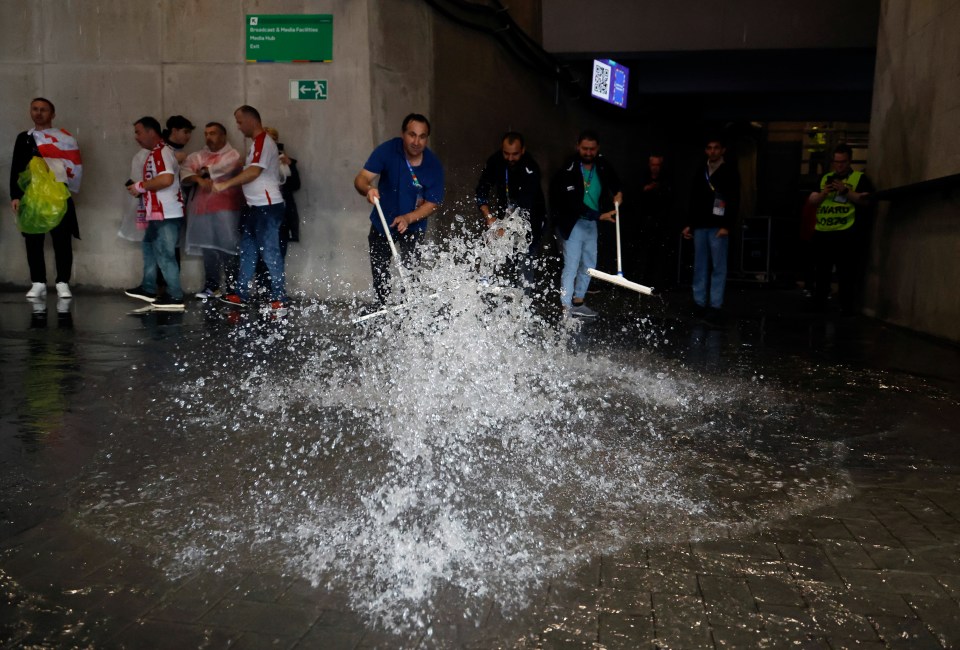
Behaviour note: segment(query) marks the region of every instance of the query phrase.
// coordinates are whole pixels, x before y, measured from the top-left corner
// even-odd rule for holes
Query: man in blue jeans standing
[[[127,296],[151,303],[155,309],[169,311],[183,311],[184,307],[179,268],[175,256],[184,214],[179,178],[179,165],[172,151],[163,140],[159,123],[155,118],[147,116],[134,123],[134,133],[137,143],[149,152],[142,166],[141,181],[128,181],[127,192],[139,199],[137,222],[139,228],[145,231],[142,242],[143,260],[143,276],[140,286],[124,291]],[[167,285],[167,295],[157,297],[157,269],[159,265]]]
[[[241,308],[248,305],[258,257],[262,258],[270,277],[270,308],[276,312],[284,312],[288,303],[284,290],[285,278],[284,262],[280,246],[280,228],[284,218],[285,208],[281,192],[281,178],[278,146],[263,128],[259,111],[245,104],[234,112],[237,126],[244,136],[253,140],[247,155],[243,171],[229,180],[215,183],[213,189],[218,193],[238,185],[242,187],[247,206],[240,214],[240,232],[239,269],[236,291],[221,298],[222,302]]]
[[[694,249],[693,296],[698,315],[712,320],[719,318],[723,306],[727,267],[729,235],[737,218],[740,202],[740,176],[736,166],[724,161],[725,147],[720,138],[712,138],[707,141],[705,152],[708,159],[694,177],[687,223],[682,232],[684,239],[693,239]]]
[[[556,231],[562,241],[564,263],[561,278],[561,303],[566,317],[595,318],[598,314],[583,303],[590,280],[587,269],[596,267],[597,260],[598,220],[615,221],[615,205],[623,202],[620,181],[612,166],[599,153],[599,136],[590,130],[581,132],[578,138],[577,151],[554,177],[551,184],[551,203]]]

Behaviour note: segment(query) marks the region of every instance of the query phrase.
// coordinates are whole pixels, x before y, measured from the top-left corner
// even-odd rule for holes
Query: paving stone
[[[746,581],[750,591],[755,600],[761,603],[801,607],[806,603],[802,595],[800,587],[792,577],[768,576],[750,576]]]
[[[300,638],[297,647],[302,648],[347,649],[353,649],[359,644],[366,631],[366,625],[351,615],[346,615],[341,612],[328,611],[323,613],[310,629]]]
[[[914,619],[879,617],[870,617],[881,639],[893,650],[942,650],[942,647],[937,639],[921,621]]]
[[[685,594],[669,594],[662,593],[653,595],[654,609],[654,628],[658,645],[670,648],[713,648],[710,628],[703,602],[699,597]]]
[[[818,630],[824,637],[854,639],[865,641],[876,641],[878,638],[868,616],[850,607],[851,592],[847,590],[827,589],[810,589],[808,585],[803,585],[803,594],[811,611]]]
[[[600,588],[599,593],[599,606],[602,611],[609,612],[617,612],[633,616],[648,615],[651,610],[651,594],[647,591],[626,590],[614,588]]]
[[[601,577],[600,584],[606,587],[614,587],[631,590],[647,590],[651,571],[646,565],[628,564],[616,564],[609,562],[604,562],[600,573]]]
[[[872,621],[875,616],[892,617],[915,618],[915,614],[901,595],[897,594],[863,590],[838,590],[831,593],[851,612],[869,617]]]
[[[776,636],[781,637],[793,638],[805,636],[811,636],[817,632],[817,627],[810,610],[806,606],[801,607],[758,603],[759,610],[766,629]]]
[[[225,599],[200,619],[203,624],[272,636],[298,638],[307,632],[318,617],[315,613],[291,607],[270,603]]]
[[[955,519],[960,520],[960,496],[954,491],[946,491],[930,490],[925,493],[925,496],[938,506],[942,510],[947,513]]]
[[[828,636],[826,640],[831,650],[887,650],[887,646],[881,641],[866,641],[858,639],[848,639]]]
[[[595,643],[599,633],[599,620],[601,612],[595,608],[581,608],[565,606],[551,606],[543,609],[538,627],[542,630],[540,638],[545,641],[549,640],[554,645],[549,647],[567,647],[565,644],[573,644],[568,647],[577,647],[576,644],[585,642],[590,643]]]
[[[734,578],[729,578],[714,576],[699,576],[699,583],[708,615],[708,619],[712,625],[736,626],[739,621],[747,621],[758,613],[757,606],[750,589],[745,580]]]
[[[844,539],[829,539],[823,541],[822,547],[833,565],[842,572],[843,567],[863,568],[876,569],[876,565],[868,553],[856,541]]]
[[[602,613],[599,622],[598,644],[607,648],[635,648],[652,647],[654,634],[653,622],[649,612],[644,616],[633,616],[625,614],[616,614]]]
[[[721,649],[764,648],[770,647],[771,639],[768,633],[761,629],[759,625],[755,627],[743,626],[737,626],[727,627],[714,625],[711,630],[713,641],[716,648]],[[762,620],[758,617],[757,621],[762,624]]]
[[[855,539],[853,533],[848,529],[843,520],[838,518],[817,517],[807,521],[807,527],[813,537],[819,540],[823,540],[842,539],[851,540]]]
[[[697,568],[697,562],[691,550],[687,546],[673,548],[659,547],[650,549],[648,553],[648,565],[652,572],[657,573],[684,572],[689,573],[695,573]]]
[[[722,555],[737,558],[750,558],[760,560],[778,560],[782,558],[775,543],[751,540],[728,539],[730,540],[719,540],[708,542],[699,542],[691,545],[693,553],[697,555]]]
[[[936,577],[938,582],[951,597],[956,601],[960,602],[960,576],[940,575]]]
[[[901,570],[926,573],[934,572],[934,567],[918,559],[905,548],[894,548],[883,546],[866,545],[862,548],[870,557],[876,568],[881,569]]]
[[[832,565],[822,548],[816,546],[802,545],[791,545],[785,544],[779,546],[782,555],[791,566],[791,570],[798,580],[812,580],[842,587],[843,581]]]
[[[810,607],[815,626],[819,634],[829,638],[840,638],[872,642],[879,641],[875,630],[866,616],[853,613],[837,602],[827,607],[823,602]]]
[[[960,607],[951,599],[936,599],[919,596],[909,596],[905,599],[914,610],[921,621],[932,631],[934,635],[945,648],[960,648]]]
[[[901,541],[896,537],[881,523],[877,520],[870,521],[866,520],[846,520],[845,525],[849,529],[856,540],[863,545],[877,545],[889,548],[900,548],[903,546]]]
[[[946,593],[933,577],[928,575],[900,571],[857,569],[842,569],[844,578],[852,589],[861,589],[906,594],[924,595],[938,597],[947,597]]]
[[[654,574],[649,577],[648,582],[648,588],[651,593],[659,593],[697,595],[699,592],[697,577],[695,573],[670,573],[660,575]]]
[[[942,575],[960,576],[960,545],[950,544],[952,545],[936,545],[911,548],[911,553],[920,561],[932,568],[934,573]]]
[[[741,571],[744,576],[748,578],[752,576],[769,576],[776,577],[786,580],[793,580],[794,579],[790,569],[790,565],[784,560],[774,561],[757,561],[742,557],[739,561],[741,565]]]
[[[283,576],[271,573],[264,573],[257,572],[247,574],[233,589],[229,595],[231,599],[270,603],[277,602],[293,583],[294,579],[289,576]]]
[[[717,553],[708,553],[697,550],[694,557],[696,567],[695,573],[702,575],[739,575],[742,571],[741,558],[736,556]]]
[[[935,544],[939,542],[936,536],[919,521],[907,512],[895,512],[877,512],[878,519],[897,540],[906,547]]]
[[[200,626],[154,621],[139,621],[127,627],[111,640],[111,646],[116,647],[139,648],[150,648],[158,650],[184,650],[190,648],[223,648],[229,646],[243,648],[252,646],[232,645],[238,640],[238,635],[222,629],[213,629]]]

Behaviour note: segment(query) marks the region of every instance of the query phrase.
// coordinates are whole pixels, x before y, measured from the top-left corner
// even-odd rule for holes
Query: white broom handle
[[[616,230],[616,239],[617,261],[617,274],[622,277],[623,276],[622,267],[621,247],[620,228],[620,222],[619,203],[615,201],[616,222],[615,220]]]
[[[390,233],[390,229],[388,225],[378,198],[374,198],[374,204],[379,216],[382,226],[390,247],[393,258],[398,258],[398,253],[392,237]]]

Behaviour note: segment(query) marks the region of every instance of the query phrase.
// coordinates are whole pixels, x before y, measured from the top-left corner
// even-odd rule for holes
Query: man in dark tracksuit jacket
[[[550,193],[552,214],[556,232],[562,239],[564,263],[561,279],[561,302],[566,315],[588,318],[595,318],[598,314],[583,303],[590,280],[587,269],[597,267],[597,222],[601,220],[615,222],[615,203],[622,203],[621,183],[613,168],[599,153],[599,138],[595,132],[585,131],[580,134],[576,153],[552,179]]]
[[[702,310],[705,315],[717,315],[723,304],[726,278],[729,235],[737,218],[740,202],[740,175],[735,165],[724,161],[725,146],[718,139],[712,139],[707,142],[706,149],[707,160],[694,178],[687,223],[683,231],[684,238],[694,240],[693,298],[698,310]]]
[[[509,217],[518,207],[522,216],[530,225],[530,236],[526,253],[507,263],[509,267],[521,266],[525,285],[529,287],[535,283],[534,264],[540,245],[545,218],[546,207],[541,181],[541,173],[538,164],[526,150],[523,135],[517,132],[507,132],[502,138],[501,149],[490,156],[485,165],[475,191],[476,202],[489,228],[496,223],[498,214],[502,217]],[[508,273],[514,272],[514,268],[509,268]],[[492,200],[497,204],[491,207]]]

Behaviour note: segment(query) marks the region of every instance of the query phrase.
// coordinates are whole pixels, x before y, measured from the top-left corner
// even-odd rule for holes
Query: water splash
[[[178,362],[176,388],[160,395],[149,416],[155,423],[153,444],[123,450],[115,470],[88,484],[82,518],[93,526],[153,550],[171,573],[236,566],[274,567],[349,594],[353,608],[397,634],[431,628],[445,594],[457,593],[457,615],[477,621],[491,600],[508,613],[527,607],[539,587],[595,554],[642,541],[668,541],[720,534],[844,496],[846,486],[839,464],[843,448],[797,432],[791,419],[791,402],[781,389],[758,382],[702,377],[637,348],[610,349],[581,341],[578,322],[553,320],[541,311],[542,297],[520,288],[477,281],[500,276],[524,245],[524,233],[510,224],[504,237],[480,239],[456,234],[439,246],[427,246],[420,271],[396,279],[404,307],[357,327],[349,323],[357,312],[317,302],[289,321],[265,324],[254,319],[233,330],[213,329],[210,335],[224,353]]]

